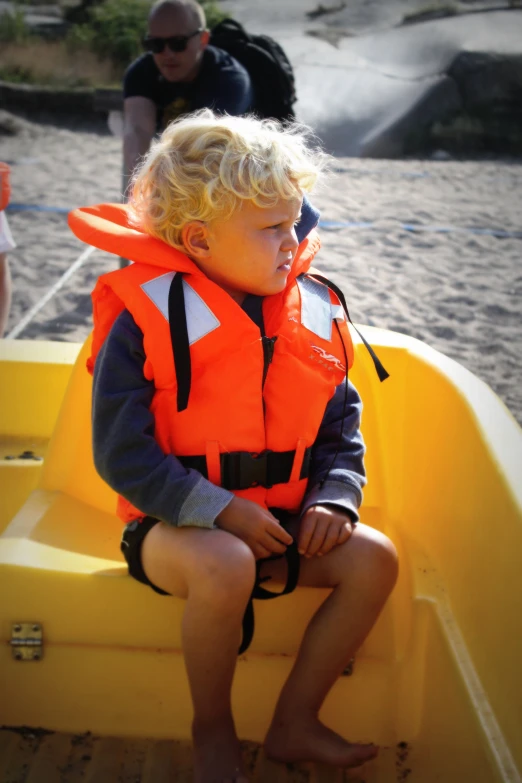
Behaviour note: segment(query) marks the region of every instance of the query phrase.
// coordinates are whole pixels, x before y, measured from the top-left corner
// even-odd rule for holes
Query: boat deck
[[[75,734],[52,732],[26,727],[0,728],[0,783],[192,783],[191,747],[188,741],[136,739],[95,736],[91,733]],[[252,783],[368,783],[372,777],[369,765],[358,770],[344,771],[312,764],[292,765],[275,764],[266,758],[260,746],[252,742],[242,742],[243,755]],[[409,749],[407,743],[399,743],[396,748],[384,748],[376,765],[382,773],[387,766],[386,780],[392,783],[406,781],[411,772],[408,763]]]

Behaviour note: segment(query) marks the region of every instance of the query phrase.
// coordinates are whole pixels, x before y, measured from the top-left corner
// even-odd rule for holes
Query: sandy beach
[[[488,383],[522,424],[522,328],[520,310],[522,288],[520,202],[522,167],[521,161],[386,160],[336,158],[329,179],[312,199],[322,212],[322,248],[316,264],[344,289],[353,321],[402,332],[422,340],[456,360]],[[19,121],[16,135],[1,137],[0,157],[12,165],[12,205],[9,221],[18,246],[11,256],[14,296],[7,332],[12,332],[31,309],[51,290],[86,248],[68,230],[66,211],[78,206],[120,199],[121,140],[100,133],[76,131]],[[80,266],[16,336],[27,339],[83,341],[91,329],[90,294],[98,275],[115,267],[118,260],[97,250]]]

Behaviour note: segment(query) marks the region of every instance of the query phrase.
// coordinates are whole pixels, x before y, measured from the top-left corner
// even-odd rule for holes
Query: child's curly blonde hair
[[[134,176],[130,200],[130,220],[145,232],[183,250],[181,231],[184,225],[193,220],[209,222],[215,219],[227,220],[246,199],[261,207],[271,207],[280,199],[301,198],[304,192],[310,192],[330,159],[318,146],[309,143],[315,139],[309,128],[296,123],[284,126],[273,120],[260,120],[252,116],[218,116],[209,109],[203,109],[169,125],[150,149]]]

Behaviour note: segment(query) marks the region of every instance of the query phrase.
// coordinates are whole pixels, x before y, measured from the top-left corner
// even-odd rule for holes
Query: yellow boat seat
[[[514,738],[522,725],[520,702],[512,693],[522,693],[520,666],[522,640],[512,641],[511,626],[521,615],[521,572],[512,547],[522,544],[521,499],[515,488],[513,460],[522,454],[520,431],[494,394],[464,369],[409,337],[366,329],[392,378],[380,386],[370,362],[359,349],[352,378],[364,399],[363,433],[368,446],[368,480],[361,520],[384,531],[398,546],[401,568],[399,582],[381,617],[356,657],[353,675],[341,677],[323,707],[324,720],[352,739],[370,740],[390,746],[403,741],[416,748],[418,766],[426,771],[422,781],[432,781],[430,753],[452,753],[459,780],[502,780],[522,763],[522,752]],[[0,592],[10,598],[2,610],[2,633],[7,640],[13,625],[30,622],[44,630],[40,661],[19,663],[4,644],[0,662],[7,672],[7,699],[0,708],[0,721],[9,725],[40,725],[60,730],[136,736],[188,738],[192,709],[181,654],[180,629],[184,601],[159,595],[130,578],[118,547],[123,524],[115,517],[115,495],[98,476],[92,464],[90,414],[91,381],[84,367],[89,345],[78,355],[38,485],[0,537]],[[293,595],[255,604],[257,630],[251,647],[238,663],[233,698],[241,737],[261,741],[276,699],[309,619],[327,591],[298,588]],[[490,516],[485,504],[498,508],[510,551],[483,530]],[[508,455],[498,435],[509,437]],[[497,583],[501,572],[511,589]]]
[[[54,429],[73,365],[81,347],[78,343],[61,343],[46,341],[0,339],[0,365],[1,369],[0,402],[0,534],[23,504],[27,496],[38,484],[49,441]]]

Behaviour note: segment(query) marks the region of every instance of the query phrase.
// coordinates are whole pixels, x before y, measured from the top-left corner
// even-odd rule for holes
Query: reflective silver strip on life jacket
[[[345,320],[345,315],[343,307],[339,304],[340,305],[331,304],[332,320],[336,320],[341,322]]]
[[[338,317],[333,315],[331,303],[328,288],[323,284],[304,276],[300,276],[295,279],[299,287],[301,298],[301,323],[310,331],[322,338],[330,341],[332,336],[332,317]]]
[[[194,343],[220,326],[220,322],[201,297],[184,279],[183,286],[189,345]],[[170,286],[176,273],[169,272],[140,285],[144,292],[160,311],[168,322],[168,303]]]
[[[324,285],[304,276],[299,276],[296,280],[299,287],[301,298],[301,323],[310,331],[322,338],[327,340],[331,340],[332,327],[332,315],[330,298],[328,288]]]

